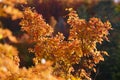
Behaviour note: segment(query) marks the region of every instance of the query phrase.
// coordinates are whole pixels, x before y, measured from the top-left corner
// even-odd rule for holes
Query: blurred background
[[[16,44],[10,43],[6,38],[5,41],[7,43],[12,44],[18,48],[20,55],[19,53],[20,60],[21,58],[20,67],[26,66],[25,67],[33,66],[32,59],[34,56],[34,55],[29,53],[27,49],[33,45],[28,42],[29,37],[26,33],[21,31],[21,27],[20,27],[19,23],[21,20],[23,14],[22,12],[24,7],[30,7],[37,11],[39,13],[43,15],[43,17],[47,23],[53,27],[55,31],[54,34],[54,35],[58,33],[56,32],[62,32],[66,38],[66,40],[69,34],[69,27],[66,23],[66,21],[65,17],[67,14],[68,13],[64,10],[67,8],[74,8],[77,12],[80,18],[82,18],[88,20],[92,17],[97,17],[101,19],[103,21],[109,20],[111,22],[113,30],[111,31],[109,37],[108,35],[110,42],[104,41],[102,45],[99,45],[97,46],[99,50],[106,50],[109,54],[109,56],[105,57],[105,61],[97,65],[97,72],[92,74],[93,80],[119,80],[120,78],[120,0],[0,0],[0,28],[6,28],[10,29],[17,38],[19,41],[20,42]],[[63,27],[66,26],[68,27]]]

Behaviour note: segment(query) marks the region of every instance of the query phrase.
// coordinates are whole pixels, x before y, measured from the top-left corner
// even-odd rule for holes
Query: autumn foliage
[[[58,77],[53,76],[52,73],[52,69],[51,64],[53,64],[49,61],[45,63],[47,64],[38,64],[35,66],[31,67],[28,69],[24,67],[25,68],[19,68],[20,65],[19,64],[20,60],[18,55],[18,51],[17,48],[13,47],[13,46],[3,42],[4,43],[0,43],[0,80],[64,80]],[[8,40],[9,38],[11,42],[16,43],[18,40],[14,37],[16,36],[13,36],[11,31],[6,29],[1,29],[0,27],[0,41],[5,40],[3,39],[8,37]],[[8,34],[9,33],[11,34]]]
[[[29,8],[24,8],[24,11],[17,9],[15,4],[26,4],[27,0],[2,0],[0,4],[0,17],[11,17],[12,20],[14,20],[22,18],[21,22],[20,23],[21,27],[21,31],[22,31],[27,34],[27,39],[29,38],[28,42],[34,45],[27,50],[35,55],[33,59],[34,65],[28,68],[24,67],[20,67],[20,62],[19,53],[16,47],[15,47],[9,44],[15,43],[14,44],[22,42],[15,37],[9,29],[2,28],[1,24],[0,27],[0,80],[91,80],[91,72],[96,72],[96,66],[100,61],[104,61],[104,55],[108,55],[109,54],[105,51],[101,51],[97,49],[97,44],[101,44],[105,40],[109,41],[107,37],[109,34],[109,30],[112,30],[111,25],[109,21],[103,22],[98,18],[93,17],[88,20],[82,19],[79,18],[77,12],[71,8],[67,8],[65,11],[69,13],[65,16],[64,17],[68,20],[63,24],[67,24],[68,25],[64,27],[70,26],[69,33],[69,34],[68,38],[65,37],[63,33],[57,32],[59,33],[55,34],[54,35],[55,31],[54,27],[49,25],[43,18],[42,14],[36,13],[38,12],[33,9]],[[52,0],[59,4],[59,1],[64,8],[67,7],[76,5],[79,2],[83,2],[85,1],[76,0],[75,4],[73,4],[73,0],[65,0],[61,1],[57,0]],[[47,4],[51,4],[49,1],[45,0],[39,0],[37,1],[41,4],[47,2]],[[66,6],[64,2],[69,2]],[[7,42],[4,40],[6,39],[10,40]],[[28,4],[30,4],[30,1],[28,1]],[[43,60],[44,62],[41,61]]]
[[[90,77],[91,71],[96,71],[95,67],[100,61],[104,61],[103,55],[108,55],[106,51],[101,51],[97,50],[96,46],[97,42],[101,44],[104,39],[108,40],[107,35],[110,33],[107,31],[111,29],[111,25],[109,21],[103,22],[100,19],[96,18],[90,18],[90,20],[88,21],[79,18],[76,12],[72,8],[66,10],[69,11],[67,23],[70,25],[70,31],[68,40],[64,40],[65,36],[64,38],[63,34],[58,32],[58,34],[54,36],[53,35],[52,33],[54,32],[52,27],[47,24],[44,20],[42,16],[36,12],[31,10],[30,8],[26,8],[24,12],[24,16],[22,21],[21,22],[22,30],[27,32],[28,33],[30,37],[30,41],[35,43],[34,48],[30,48],[29,50],[35,54],[35,58],[33,59],[35,63],[35,65],[37,65],[42,62],[40,60],[44,58],[47,61],[52,61],[53,72],[52,73],[53,75],[62,77],[66,79],[81,80],[85,79],[90,80]],[[77,65],[78,67],[77,69],[73,66]]]
[[[11,17],[13,21],[14,20],[21,18],[23,15],[23,14],[17,7],[16,9],[16,5],[21,4],[25,4],[26,2],[26,0],[4,0],[0,1],[0,17]]]

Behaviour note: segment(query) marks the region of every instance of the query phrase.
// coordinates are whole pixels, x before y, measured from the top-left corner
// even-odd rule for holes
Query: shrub
[[[108,55],[106,51],[101,51],[97,50],[96,46],[97,42],[101,44],[104,39],[108,40],[107,35],[110,33],[107,31],[111,29],[111,25],[109,21],[104,22],[104,23],[99,19],[94,17],[89,19],[91,20],[87,21],[83,19],[79,19],[79,18],[76,12],[72,9],[66,9],[69,11],[67,23],[71,26],[68,40],[64,40],[64,38],[63,34],[58,32],[58,34],[54,36],[53,35],[52,33],[54,32],[51,26],[50,26],[46,23],[42,17],[43,16],[39,14],[35,11],[33,11],[29,8],[26,8],[24,12],[24,17],[20,24],[21,24],[22,28],[22,30],[27,32],[28,33],[30,37],[30,41],[34,42],[35,44],[34,48],[32,49],[28,49],[33,52],[34,52],[35,56],[34,60],[35,64],[36,65],[40,63],[41,63],[41,59],[49,60],[53,62],[53,66],[52,64],[53,70],[53,75],[60,76],[66,79],[86,79],[90,80],[90,75],[92,70],[96,71],[95,67],[100,61],[104,61],[103,55]],[[77,64],[77,68],[73,67]]]

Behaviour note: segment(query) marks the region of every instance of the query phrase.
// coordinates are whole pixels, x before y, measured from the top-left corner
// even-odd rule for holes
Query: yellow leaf
[[[4,38],[3,37],[2,33],[1,35],[0,33],[0,39]]]
[[[93,71],[96,72],[96,70],[97,69],[93,68]]]

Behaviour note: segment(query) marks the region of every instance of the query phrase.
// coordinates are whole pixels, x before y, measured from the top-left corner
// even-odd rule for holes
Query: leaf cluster
[[[59,76],[61,76],[67,79],[71,79],[75,77],[77,79],[86,79],[90,80],[90,75],[92,70],[96,71],[94,67],[101,61],[104,61],[103,54],[108,56],[107,52],[97,50],[96,46],[97,42],[101,44],[104,39],[108,40],[107,35],[110,33],[107,31],[111,30],[111,25],[109,21],[103,22],[99,19],[94,17],[87,21],[83,19],[79,19],[79,18],[76,12],[72,9],[66,9],[69,11],[67,23],[71,26],[68,39],[65,42],[63,34],[58,32],[54,37],[52,33],[54,32],[52,27],[47,24],[41,15],[36,12],[31,10],[30,8],[26,8],[24,12],[24,16],[21,22],[22,30],[27,32],[30,37],[30,41],[34,42],[35,44],[34,48],[29,50],[33,52],[34,52],[35,56],[34,61],[36,65],[40,63],[41,63],[41,59],[49,60],[53,62],[53,74]],[[79,67],[77,69],[73,66],[76,65]]]

